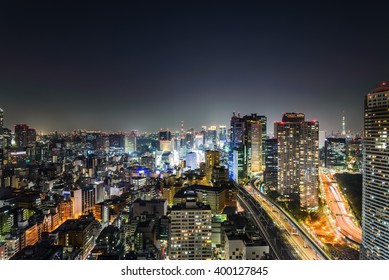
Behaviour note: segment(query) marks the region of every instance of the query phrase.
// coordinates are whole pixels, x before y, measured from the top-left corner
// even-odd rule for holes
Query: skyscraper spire
[[[179,139],[184,139],[185,137],[184,122],[185,121],[181,121],[180,124],[180,128]]]
[[[3,126],[3,110],[4,109],[0,108],[0,128],[4,127]]]
[[[342,124],[342,136],[345,136],[346,135],[345,120],[345,116],[343,111]]]

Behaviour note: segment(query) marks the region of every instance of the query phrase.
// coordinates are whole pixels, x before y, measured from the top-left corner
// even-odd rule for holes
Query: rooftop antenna
[[[342,124],[342,136],[345,136],[346,135],[346,131],[345,124],[346,126],[345,121],[345,116],[343,111]]]

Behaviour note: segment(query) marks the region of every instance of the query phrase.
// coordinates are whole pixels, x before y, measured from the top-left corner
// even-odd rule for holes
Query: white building
[[[212,215],[210,205],[197,204],[195,200],[188,199],[185,204],[177,205],[173,206],[171,212],[170,236],[169,249],[169,258],[173,260],[208,260],[212,259]]]
[[[131,153],[136,151],[136,136],[133,134],[129,134],[131,135],[125,135],[124,142],[124,147],[125,153]]]
[[[90,187],[84,187],[73,191],[73,198],[72,196],[73,204],[73,214],[75,218],[77,218],[82,215],[93,211],[96,201],[96,191],[94,187],[92,186],[88,186]]]
[[[365,101],[364,135],[363,146],[363,180],[362,203],[362,230],[361,259],[389,260],[389,168],[389,140],[388,136],[389,132],[389,86],[384,82],[382,86],[375,89],[366,96]]]
[[[234,234],[236,233],[228,234],[225,233],[225,260],[259,260],[263,258],[267,254],[269,254],[269,247],[264,240],[257,236],[253,236],[246,234]]]
[[[243,253],[244,243],[242,239],[239,235],[229,235],[225,234],[225,259],[228,260],[242,260],[243,258]]]
[[[191,169],[192,170],[198,169],[197,156],[198,155],[194,152],[191,152],[187,154],[185,160],[186,158],[186,167]]]

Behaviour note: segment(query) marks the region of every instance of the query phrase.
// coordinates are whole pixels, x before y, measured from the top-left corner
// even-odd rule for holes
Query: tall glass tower
[[[361,259],[389,259],[389,140],[388,136],[389,132],[389,87],[386,83],[382,83],[382,85],[368,93],[365,99],[365,103],[363,153],[363,181],[362,204],[362,234]]]
[[[267,120],[266,116],[260,116],[256,114],[246,115],[242,117],[234,113],[231,118],[229,160],[230,179],[239,180],[248,176],[259,175],[263,173],[265,160],[266,138],[266,134]],[[237,163],[241,162],[240,157],[244,156],[242,159],[243,167],[237,166]],[[239,174],[236,173],[239,168]]]

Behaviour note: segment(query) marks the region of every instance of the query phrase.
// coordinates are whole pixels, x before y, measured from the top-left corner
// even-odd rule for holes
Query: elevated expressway
[[[237,186],[238,190],[239,190],[238,197],[240,204],[254,216],[258,220],[257,224],[268,243],[274,253],[274,257],[278,259],[294,259],[315,260],[313,259],[325,260],[330,258],[320,247],[290,215],[277,205],[275,204],[253,186],[253,181],[250,186]],[[273,228],[276,232],[276,236],[269,235],[269,229]],[[286,251],[289,255],[284,255]],[[279,241],[277,245],[277,237]]]

